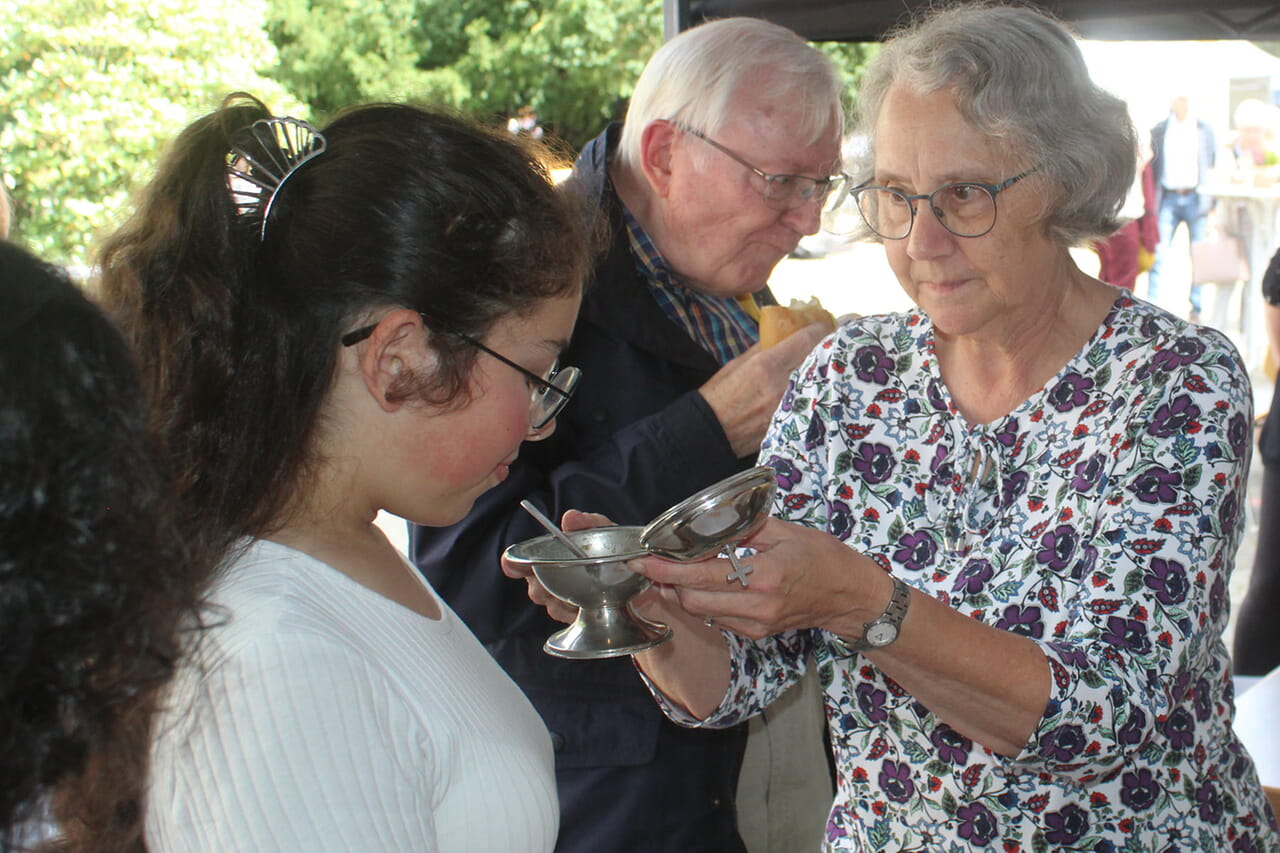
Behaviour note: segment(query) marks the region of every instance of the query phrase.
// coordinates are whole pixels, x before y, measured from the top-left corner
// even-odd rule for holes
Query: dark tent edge
[[[1198,40],[1243,39],[1258,41],[1280,41],[1280,3],[1245,3],[1217,0],[1046,0],[1034,3],[1064,19],[1084,38],[1106,40]],[[934,0],[665,0],[668,34],[706,19],[739,15],[765,18],[792,29],[811,41],[876,41],[916,11],[933,5]]]

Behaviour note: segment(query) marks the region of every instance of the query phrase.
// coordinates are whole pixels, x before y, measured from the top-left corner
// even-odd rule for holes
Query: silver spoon
[[[528,499],[520,501],[520,506],[524,509],[536,520],[554,537],[577,557],[581,559],[590,559],[590,557],[557,526],[530,502]]]

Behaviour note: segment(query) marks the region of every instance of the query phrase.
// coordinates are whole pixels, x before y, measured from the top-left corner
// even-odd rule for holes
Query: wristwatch
[[[839,657],[850,657],[865,650],[883,649],[897,640],[902,622],[909,606],[910,587],[897,577],[891,577],[894,586],[891,598],[883,613],[876,619],[863,625],[863,637],[849,642],[834,635],[828,641]]]

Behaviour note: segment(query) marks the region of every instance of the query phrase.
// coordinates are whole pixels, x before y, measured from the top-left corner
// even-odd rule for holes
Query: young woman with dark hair
[[[136,843],[151,720],[157,693],[173,672],[178,656],[177,624],[196,621],[194,584],[171,516],[172,494],[147,435],[137,377],[126,345],[113,325],[60,271],[8,243],[0,242],[0,850],[33,849],[47,819],[60,824],[59,850],[128,851]]]
[[[217,568],[205,580],[226,621],[208,631],[169,694],[155,743],[146,827],[151,850],[551,850],[558,822],[549,735],[523,695],[373,523],[379,509],[430,526],[461,520],[477,495],[503,479],[522,442],[547,436],[578,375],[556,362],[574,324],[589,253],[581,212],[551,184],[538,149],[450,115],[402,105],[359,106],[322,129],[274,116],[248,96],[235,96],[178,136],[131,222],[104,246],[104,289],[140,356],[155,429],[178,476],[180,522],[187,537]]]

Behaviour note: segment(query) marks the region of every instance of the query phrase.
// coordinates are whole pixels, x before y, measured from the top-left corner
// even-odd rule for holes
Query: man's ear
[[[681,134],[680,130],[673,122],[663,119],[650,121],[641,132],[640,147],[640,167],[656,195],[665,198],[670,190],[673,152],[673,147]]]
[[[387,314],[375,327],[372,333],[360,346],[358,356],[360,374],[369,393],[383,410],[389,412],[398,410],[405,402],[398,397],[388,399],[390,393],[411,373],[419,375],[434,368],[435,357],[426,342],[427,333],[419,314],[409,309],[396,309]]]

